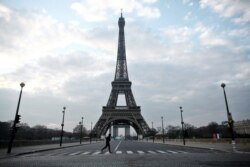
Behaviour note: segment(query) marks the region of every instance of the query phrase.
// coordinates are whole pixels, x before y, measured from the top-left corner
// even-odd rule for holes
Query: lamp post
[[[164,135],[164,131],[163,120],[163,116],[161,117],[162,121],[162,133],[163,139],[163,143],[165,143]]]
[[[20,121],[21,115],[18,115],[20,103],[22,94],[22,90],[25,85],[25,83],[21,82],[23,83],[20,83],[21,88],[19,98],[16,112],[15,117],[12,128],[11,137],[10,141],[9,142],[8,149],[7,153],[11,153],[12,146],[14,138],[15,138],[15,134],[17,130],[16,124],[19,123],[20,123]]]
[[[66,107],[63,107],[63,112],[62,110],[63,116],[61,127],[62,127],[61,130],[60,143],[60,148],[62,145],[63,131],[64,123],[64,119],[65,111]]]
[[[92,141],[92,123],[91,121],[91,125],[90,138],[90,144]]]
[[[153,144],[154,142],[154,138],[155,136],[153,128],[153,120],[152,122],[152,126],[153,138]]]
[[[227,112],[228,122],[231,134],[232,144],[234,145],[235,144],[235,139],[233,129],[233,125],[234,121],[233,120],[232,115],[229,111],[229,109],[226,95],[225,88],[226,84],[224,83],[222,83],[221,86],[223,89],[225,100]],[[234,147],[233,145],[233,149]]]
[[[180,105],[181,118],[182,130],[183,144],[184,146],[185,144],[185,136],[183,126],[184,122],[183,121],[182,111],[183,113],[182,107]]]
[[[79,121],[80,129],[80,145],[82,142],[82,136],[83,122],[83,118],[85,117],[81,117],[82,121],[80,123]]]

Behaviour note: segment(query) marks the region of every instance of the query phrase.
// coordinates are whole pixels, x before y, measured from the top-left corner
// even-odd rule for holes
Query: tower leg
[[[129,139],[130,137],[130,126],[128,125],[126,126],[125,127],[125,139]]]
[[[109,134],[111,134],[111,130],[112,126],[110,124],[109,130]]]
[[[119,126],[115,125],[113,127],[113,136],[114,138],[118,136],[118,127]]]

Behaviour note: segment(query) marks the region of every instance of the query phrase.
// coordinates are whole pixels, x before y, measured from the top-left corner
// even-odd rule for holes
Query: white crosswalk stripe
[[[91,155],[96,155],[102,153],[99,151],[95,152]]]
[[[48,156],[55,156],[59,154],[57,153],[52,153],[50,154],[46,155]]]
[[[79,151],[74,153],[68,154],[71,156],[76,155],[81,153],[83,151]]]
[[[179,151],[177,152],[187,154],[188,152],[183,151]]]
[[[91,152],[84,152],[80,155],[86,155],[90,153]]]
[[[144,154],[144,152],[140,150],[136,151],[140,154]]]
[[[157,152],[164,154],[167,152],[161,150],[157,150]]]
[[[152,154],[156,154],[156,152],[149,150],[148,152]]]
[[[133,152],[131,151],[127,151],[127,154],[133,154]]]
[[[169,150],[165,150],[170,153],[177,154],[178,152],[173,151]]]
[[[59,154],[55,154],[55,156],[68,155],[69,153],[70,152],[66,152]]]
[[[32,153],[34,154],[23,155],[20,157],[30,157],[39,155],[39,153]]]
[[[109,155],[110,153],[108,151],[104,154],[106,155]]]
[[[116,151],[116,154],[122,154],[122,151]]]

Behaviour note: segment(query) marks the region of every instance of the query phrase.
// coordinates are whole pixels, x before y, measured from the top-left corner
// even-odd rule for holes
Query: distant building
[[[234,123],[234,129],[237,134],[248,134],[249,136],[250,132],[250,120],[241,120],[243,121],[238,121]]]

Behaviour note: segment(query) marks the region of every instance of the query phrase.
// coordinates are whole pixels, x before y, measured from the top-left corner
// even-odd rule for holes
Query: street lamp
[[[154,143],[155,131],[154,133],[153,124],[153,120],[152,122],[152,126],[153,138],[153,143]]]
[[[92,141],[92,123],[91,121],[91,125],[90,138],[90,144]]]
[[[228,122],[231,134],[232,143],[234,146],[235,142],[235,139],[233,130],[233,126],[234,122],[232,116],[232,115],[229,111],[229,109],[226,95],[225,88],[226,84],[224,83],[222,83],[221,86],[223,89],[225,100],[227,112]]]
[[[182,107],[180,105],[181,118],[182,130],[183,144],[184,146],[185,144],[185,136],[183,126],[184,122],[183,121],[182,111],[183,113]]]
[[[85,117],[81,117],[82,121],[80,123],[79,121],[80,129],[80,145],[82,141],[82,136],[83,122],[83,118]]]
[[[60,143],[60,148],[62,145],[63,131],[64,123],[64,119],[65,111],[66,107],[63,107],[63,112],[62,110],[63,116],[61,127],[62,127],[61,130]]]
[[[11,137],[10,141],[9,142],[8,149],[7,153],[11,153],[12,146],[14,138],[15,138],[15,134],[17,130],[16,124],[19,123],[20,123],[20,121],[21,115],[18,115],[20,103],[22,94],[22,90],[25,85],[25,83],[21,82],[23,83],[20,83],[21,88],[19,98],[16,112],[15,117],[12,128]]]
[[[164,135],[164,131],[163,120],[163,116],[161,117],[162,121],[162,133],[163,139],[163,143],[165,143]]]

